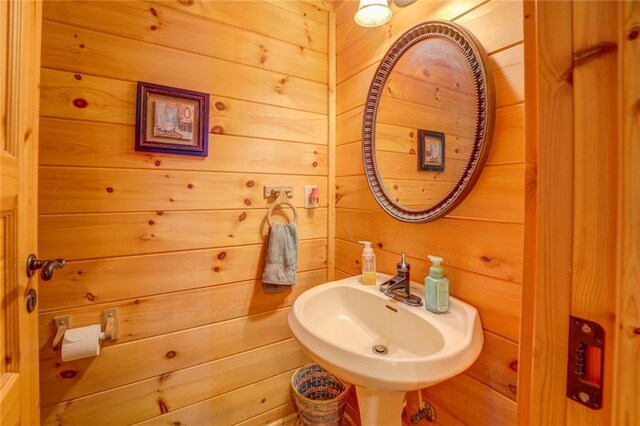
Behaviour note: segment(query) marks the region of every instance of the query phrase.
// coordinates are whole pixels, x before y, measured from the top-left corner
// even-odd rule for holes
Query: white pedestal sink
[[[434,385],[462,372],[470,366],[479,355],[483,342],[482,328],[477,310],[464,302],[451,297],[450,312],[438,315],[427,312],[424,306],[411,307],[386,296],[378,290],[379,285],[391,276],[378,274],[376,286],[363,286],[358,276],[320,285],[305,292],[294,302],[288,319],[291,330],[308,355],[329,372],[346,381],[356,385],[361,418],[363,426],[400,425],[404,393]],[[422,297],[420,285],[411,291]]]

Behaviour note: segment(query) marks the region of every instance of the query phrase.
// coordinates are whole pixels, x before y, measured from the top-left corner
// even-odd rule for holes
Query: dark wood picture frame
[[[441,132],[421,129],[418,129],[417,133],[418,155],[418,171],[443,172],[445,169],[445,134]]]
[[[208,132],[209,94],[143,82],[137,82],[136,127],[135,150],[199,156],[208,156]]]

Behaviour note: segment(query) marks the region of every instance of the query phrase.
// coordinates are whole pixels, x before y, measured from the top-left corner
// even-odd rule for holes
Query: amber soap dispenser
[[[360,244],[364,244],[364,247],[362,255],[362,284],[367,285],[376,285],[376,261],[374,252],[371,246],[372,243],[369,241],[359,241]]]

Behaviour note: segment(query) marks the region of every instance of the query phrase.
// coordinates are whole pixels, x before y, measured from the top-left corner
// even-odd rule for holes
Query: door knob
[[[52,278],[54,269],[61,269],[66,263],[65,259],[42,260],[38,260],[35,254],[30,254],[27,259],[27,277],[33,277],[38,269],[41,269],[41,273],[40,276],[43,281],[47,281]]]

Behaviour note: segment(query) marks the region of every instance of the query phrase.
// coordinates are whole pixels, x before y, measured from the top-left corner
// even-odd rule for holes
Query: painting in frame
[[[208,156],[208,122],[209,94],[143,82],[138,82],[137,89],[136,133],[135,146],[136,151],[144,151],[201,156]]]
[[[428,130],[418,129],[418,171],[444,172],[445,168],[445,137],[444,133]]]

